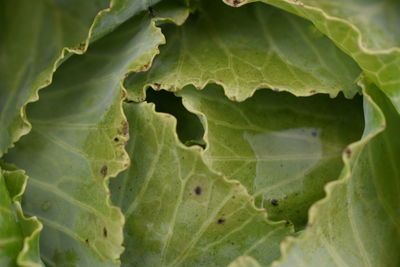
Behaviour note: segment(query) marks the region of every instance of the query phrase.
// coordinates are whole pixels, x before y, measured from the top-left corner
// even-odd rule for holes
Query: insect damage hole
[[[203,139],[204,134],[205,130],[199,116],[191,112],[183,105],[182,98],[177,96],[173,93],[162,90],[161,91],[153,90],[152,88],[148,88],[146,92],[146,102],[154,103],[155,105],[156,112],[168,113],[174,116],[177,120],[176,131],[181,142],[188,146],[197,145],[205,147],[205,143]]]

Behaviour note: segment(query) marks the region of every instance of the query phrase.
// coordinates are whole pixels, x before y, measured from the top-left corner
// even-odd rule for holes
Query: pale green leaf
[[[326,183],[338,178],[343,165],[341,159],[342,151],[346,146],[360,137],[362,132],[362,112],[361,99],[347,100],[342,97],[331,99],[327,96],[319,95],[306,98],[298,98],[288,93],[278,93],[271,90],[260,90],[252,98],[240,103],[230,101],[219,87],[214,85],[200,91],[188,87],[179,93],[188,110],[198,114],[205,125],[207,149],[205,151],[205,160],[215,170],[222,173],[229,179],[240,181],[257,200],[259,206],[266,208],[271,219],[290,219],[298,228],[306,223],[308,208],[317,200],[324,196],[323,188]]]
[[[2,38],[0,42],[0,150],[0,156],[22,136],[30,131],[31,125],[28,121],[25,110],[27,103],[38,101],[38,90],[51,84],[53,74],[57,67],[73,53],[80,54],[85,52],[90,42],[94,41],[113,30],[135,14],[146,9],[151,5],[160,1],[158,0],[70,0],[66,1],[54,0],[0,0],[0,29],[2,33]]]
[[[0,5],[0,29],[2,36],[0,43],[0,153],[1,156],[9,147],[23,135],[28,133],[30,129],[30,124],[27,120],[25,112],[25,105],[29,102],[36,101],[38,97],[37,92],[51,82],[52,74],[62,58],[70,51],[76,53],[82,53],[86,45],[84,41],[88,38],[90,27],[97,13],[107,7],[109,0],[93,0],[83,2],[78,0],[68,1],[42,0],[29,1],[23,0],[1,0]]]
[[[337,0],[333,1],[327,0],[260,0],[260,1],[271,4],[296,14],[309,20],[323,33],[335,42],[335,44],[354,59],[370,79],[374,81],[378,86],[390,99],[399,113],[400,111],[400,13],[400,2],[396,0]],[[236,6],[251,2],[254,2],[258,0],[224,0],[230,4]]]
[[[74,56],[64,63],[56,73],[52,85],[43,91],[40,101],[28,107],[33,125],[33,131],[21,140],[6,156],[6,160],[24,169],[30,177],[25,197],[24,208],[28,213],[38,216],[45,226],[41,238],[41,248],[42,258],[48,266],[72,265],[83,266],[110,266],[118,264],[120,254],[122,250],[122,227],[124,219],[118,208],[110,205],[108,185],[108,178],[116,175],[130,164],[124,148],[127,139],[128,127],[121,105],[124,97],[120,87],[121,80],[128,72],[146,68],[158,50],[158,45],[164,42],[164,37],[151,19],[147,12],[143,12],[122,25],[110,34],[94,43],[84,56]]]
[[[186,147],[180,143],[175,132],[176,122],[170,114],[154,112],[154,104],[142,103],[128,103],[124,107],[130,126],[130,139],[127,149],[132,161],[131,167],[112,181],[110,185],[114,202],[120,206],[126,218],[124,234],[126,251],[122,256],[122,266],[225,266],[240,255],[251,255],[264,264],[270,263],[274,258],[279,257],[279,242],[290,233],[291,225],[286,223],[274,223],[267,221],[264,211],[255,209],[252,199],[241,184],[237,182],[229,182],[209,169],[203,161],[200,147]]]
[[[186,4],[180,3],[179,0],[173,1],[162,1],[158,4],[154,6],[155,7],[149,10],[150,14],[158,23],[160,25],[164,23],[173,23],[177,25],[182,25],[187,19],[189,15],[189,9]]]
[[[310,220],[307,229],[300,238],[289,240],[283,244],[283,258],[273,266],[399,266],[400,262],[398,255],[400,248],[400,172],[398,163],[400,159],[400,127],[400,117],[390,102],[375,86],[364,91],[365,99],[364,103],[366,127],[362,139],[348,147],[344,155],[345,167],[341,179],[331,183],[327,186],[327,197],[313,206],[310,211]]]
[[[42,228],[42,224],[35,218],[26,218],[23,213],[20,205],[21,197],[25,189],[27,178],[21,170],[9,171],[0,170],[0,266],[6,267],[9,266],[24,266],[39,267],[43,265],[40,259],[39,250],[39,234]]]
[[[259,264],[254,258],[247,256],[241,256],[236,259],[236,260],[231,263],[230,263],[228,267],[260,267],[263,266]]]
[[[355,82],[360,72],[356,64],[346,55],[336,48],[330,40],[321,35],[308,21],[266,5],[257,4],[238,9],[231,8],[219,1],[209,0],[203,3],[182,27],[168,26],[163,29],[167,39],[167,44],[161,50],[161,54],[155,60],[153,66],[148,72],[132,74],[126,81],[126,86],[128,90],[128,98],[138,101],[145,99],[145,90],[149,85],[155,89],[178,90],[188,84],[192,84],[199,88],[203,88],[207,83],[214,82],[223,86],[228,97],[232,99],[241,101],[249,97],[259,88],[267,87],[279,90],[289,91],[298,96],[307,96],[319,92],[335,96],[342,90],[347,97],[352,97],[358,90]]]

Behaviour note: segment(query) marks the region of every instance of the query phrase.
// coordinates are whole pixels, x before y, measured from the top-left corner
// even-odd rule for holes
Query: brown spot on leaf
[[[161,88],[161,84],[159,83],[154,83],[153,86],[155,90],[160,90]]]
[[[86,43],[84,42],[82,43],[80,43],[78,49],[80,50],[84,50],[86,46]]]
[[[239,5],[240,3],[241,5],[241,1],[239,0],[233,0],[232,3],[234,7],[235,5],[235,7]]]
[[[87,239],[85,239],[85,243],[88,244],[89,244],[89,240]]]
[[[348,148],[347,147],[344,151],[345,155],[349,158],[351,155],[351,150]]]
[[[136,71],[138,72],[143,72],[147,71],[150,67],[151,66],[151,62],[150,62],[146,64],[141,67]]]
[[[106,176],[108,171],[108,168],[105,164],[104,167],[103,165],[100,171],[100,172],[104,178]]]
[[[218,224],[224,224],[225,223],[225,219],[221,218],[220,217],[217,221]]]
[[[129,126],[127,121],[124,121],[122,124],[122,133],[125,137],[128,133],[129,131]]]
[[[127,95],[126,90],[122,90],[121,97],[123,99],[125,99]]]
[[[119,142],[119,138],[117,137],[116,136],[113,140],[116,142]]]
[[[314,90],[310,90],[309,93],[311,94],[315,94],[317,92]]]

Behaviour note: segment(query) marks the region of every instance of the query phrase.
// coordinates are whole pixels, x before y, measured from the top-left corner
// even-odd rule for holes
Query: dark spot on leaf
[[[101,168],[100,172],[104,178],[106,176],[108,171],[108,167],[105,165]]]
[[[278,200],[274,199],[270,199],[272,200],[270,201],[273,206],[278,206],[279,205]]]
[[[345,155],[348,157],[352,156],[351,155],[351,150],[348,148],[347,147],[344,151]]]
[[[153,86],[155,90],[160,90],[161,88],[161,84],[159,83],[154,83]]]
[[[311,134],[314,138],[315,137],[317,136],[317,132],[316,131],[312,131]]]
[[[157,13],[153,7],[149,7],[148,10],[149,13],[152,18],[153,18],[157,17]]]
[[[147,63],[136,70],[136,72],[143,72],[147,71],[150,67],[152,62],[149,62]]]
[[[79,50],[84,50],[86,45],[86,43],[84,42],[82,43],[80,43],[79,46]]]
[[[122,133],[125,137],[128,133],[129,131],[129,126],[127,121],[124,121],[122,124]]]
[[[241,2],[240,0],[234,0],[232,1],[233,5],[234,7],[235,5],[235,7],[239,5]]]
[[[286,227],[287,226],[293,225],[292,224],[290,221],[286,220],[285,223]]]
[[[220,224],[224,224],[225,223],[225,219],[221,218],[217,220],[217,223]]]
[[[309,91],[310,94],[315,94],[317,92],[314,90]]]
[[[103,231],[103,235],[106,239],[108,234],[108,233],[106,228],[104,226]]]
[[[85,239],[86,244],[89,244],[89,240],[87,239]]]
[[[196,195],[201,195],[202,191],[202,188],[199,186],[197,186],[194,191]]]
[[[126,90],[122,90],[121,98],[124,99],[125,99],[127,95]]]
[[[117,137],[115,137],[114,140],[115,142],[119,142],[119,138]]]

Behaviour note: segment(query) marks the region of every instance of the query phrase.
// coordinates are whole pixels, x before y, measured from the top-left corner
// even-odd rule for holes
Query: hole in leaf
[[[182,99],[178,97],[173,93],[162,90],[160,91],[156,91],[151,88],[147,90],[146,102],[150,102],[155,104],[157,112],[161,112],[168,113],[174,116],[177,120],[177,132],[178,136],[182,143],[188,146],[198,145],[204,148],[206,143],[203,140],[204,132],[204,128],[198,116],[190,112],[184,107],[182,103]]]

